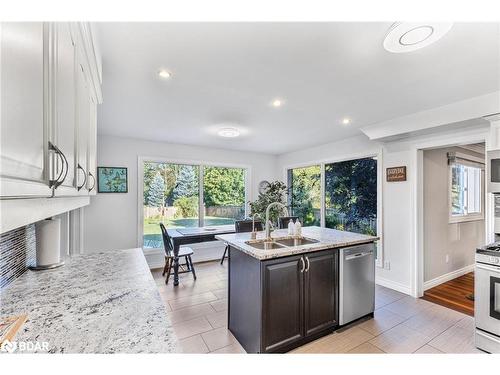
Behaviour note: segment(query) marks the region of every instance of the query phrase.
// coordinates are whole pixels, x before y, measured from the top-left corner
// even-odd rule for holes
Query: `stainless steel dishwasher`
[[[339,324],[344,325],[364,316],[373,313],[375,305],[375,274],[374,243],[370,243],[340,249],[339,258],[340,267],[339,282]]]

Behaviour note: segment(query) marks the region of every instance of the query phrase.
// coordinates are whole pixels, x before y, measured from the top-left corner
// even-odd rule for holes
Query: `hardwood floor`
[[[296,349],[291,353],[476,353],[480,352],[474,345],[474,319],[456,311],[376,285],[375,318],[367,318]],[[171,282],[166,286],[160,270],[153,270],[152,273],[157,284],[175,333],[179,339],[182,353],[245,353],[245,351],[227,328],[227,262],[221,265],[216,261],[208,263],[195,264],[198,279],[194,281],[191,274],[180,274],[180,286],[174,288]]]
[[[471,272],[430,289],[424,292],[423,299],[466,314],[470,316],[474,316],[474,301],[473,301],[467,297],[474,293],[474,274]]]

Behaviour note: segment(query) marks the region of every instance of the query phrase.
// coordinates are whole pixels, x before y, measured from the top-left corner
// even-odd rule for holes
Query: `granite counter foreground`
[[[27,314],[29,319],[15,337],[15,341],[48,342],[49,353],[169,353],[178,351],[178,343],[154,280],[150,272],[141,249],[126,249],[101,252],[75,256],[67,260],[66,265],[61,268],[47,271],[29,271],[0,293],[0,317]]]
[[[269,250],[265,250],[257,249],[245,243],[250,240],[250,233],[239,233],[214,236],[219,240],[223,241],[229,244],[233,247],[257,259],[262,260],[275,258],[317,251],[325,249],[350,246],[365,243],[374,242],[380,238],[351,232],[342,231],[314,226],[302,228],[302,236],[308,238],[318,240],[319,242],[311,244],[292,247],[285,247]],[[287,237],[287,229],[276,230],[272,234],[272,238],[282,238]],[[257,239],[265,239],[265,233],[263,232],[257,232]]]

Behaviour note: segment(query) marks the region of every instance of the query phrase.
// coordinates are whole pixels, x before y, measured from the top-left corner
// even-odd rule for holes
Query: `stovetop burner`
[[[476,253],[480,254],[484,254],[492,256],[500,257],[500,242],[496,242],[477,248]]]

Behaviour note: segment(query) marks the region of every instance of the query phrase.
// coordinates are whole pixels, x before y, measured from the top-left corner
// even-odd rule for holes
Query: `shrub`
[[[198,212],[198,197],[194,196],[189,197],[180,197],[174,201],[174,205],[177,209],[175,214],[175,218],[180,218],[193,217],[197,216]]]

